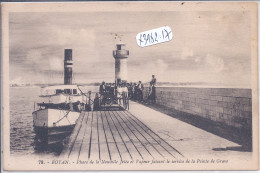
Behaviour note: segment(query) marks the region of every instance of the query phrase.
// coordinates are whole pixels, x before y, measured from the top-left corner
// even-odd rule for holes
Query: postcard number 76
[[[173,35],[171,28],[169,26],[166,26],[162,27],[154,29],[147,31],[141,32],[137,34],[136,39],[138,46],[143,47],[149,46],[152,45],[169,41],[172,39]]]

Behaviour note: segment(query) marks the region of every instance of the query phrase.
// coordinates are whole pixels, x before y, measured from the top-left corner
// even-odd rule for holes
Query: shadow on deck
[[[214,148],[211,150],[218,151],[226,151],[228,150],[246,152],[252,152],[252,131],[245,129],[241,129],[229,126],[219,122],[215,122],[199,116],[175,110],[175,109],[155,104],[151,104],[139,103],[154,110],[161,112],[170,116],[177,119],[192,125],[206,131],[226,139],[239,144],[242,147],[236,147],[218,148]]]

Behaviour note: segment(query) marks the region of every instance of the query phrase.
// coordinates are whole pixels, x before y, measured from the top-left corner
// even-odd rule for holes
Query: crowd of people
[[[125,93],[129,99],[140,102],[144,102],[144,86],[141,80],[137,83],[134,83],[118,82],[117,86],[115,83],[107,83],[107,84],[103,81],[99,88],[100,96],[101,94],[101,101],[105,94],[113,94],[117,95],[119,102],[123,92],[124,93]],[[152,75],[152,78],[149,84],[148,94],[147,101],[148,104],[154,104],[156,101],[156,88],[155,90],[156,84],[156,80],[155,75]]]

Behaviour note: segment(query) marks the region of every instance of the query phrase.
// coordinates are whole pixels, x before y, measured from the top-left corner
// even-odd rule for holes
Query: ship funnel
[[[72,49],[65,49],[64,52],[64,84],[67,85],[72,84],[72,67],[73,63],[72,58]]]

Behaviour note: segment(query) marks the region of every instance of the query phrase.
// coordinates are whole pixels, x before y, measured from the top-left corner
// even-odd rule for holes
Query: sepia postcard
[[[10,171],[79,170],[259,170],[259,140],[258,65],[258,4],[254,2],[62,2],[58,3],[1,3],[2,21],[2,85],[3,169]]]

